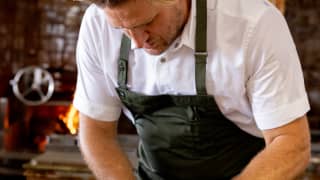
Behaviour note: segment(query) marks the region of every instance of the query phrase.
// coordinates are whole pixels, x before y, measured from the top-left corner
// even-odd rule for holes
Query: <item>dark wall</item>
[[[287,0],[286,5],[286,13],[285,15],[287,20],[295,42],[300,57],[304,72],[306,86],[308,93],[311,105],[311,110],[308,115],[309,115],[309,119],[313,128],[320,128],[320,0]]]
[[[75,81],[76,68],[75,61],[75,48],[81,19],[84,11],[87,5],[71,0],[0,0],[0,7],[0,75],[1,79],[0,86],[0,96],[7,96],[9,87],[8,80],[21,68],[30,65],[38,65],[49,70],[54,74],[57,81],[67,81],[57,83],[57,88],[63,84],[69,84],[74,85]]]
[[[71,103],[72,97],[74,91],[76,79],[75,48],[82,16],[87,5],[71,0],[0,0],[0,97],[7,96],[9,103],[9,115],[8,122],[5,122],[6,128],[4,138],[4,142],[6,150],[37,149],[39,137],[45,139],[44,132],[47,130],[45,125],[51,125],[58,120],[59,113],[55,113],[54,110],[60,107],[66,106],[64,102]],[[18,70],[29,65],[35,65],[42,67],[51,72],[54,78],[55,90],[53,96],[50,100],[54,101],[57,106],[52,106],[50,111],[38,110],[39,107],[26,106],[16,99],[8,82],[12,79]],[[54,116],[48,116],[38,121],[37,116],[48,113]]]

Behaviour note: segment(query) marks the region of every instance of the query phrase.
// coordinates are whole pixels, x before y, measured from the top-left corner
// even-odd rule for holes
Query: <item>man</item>
[[[309,107],[298,56],[284,18],[276,8],[265,0],[122,0],[100,0],[86,10],[81,27],[77,49],[78,78],[74,104],[80,112],[80,146],[85,159],[98,179],[114,179],[118,180],[137,179],[209,179],[260,180],[294,179],[302,173],[308,164],[310,153],[310,140],[307,119],[305,115]],[[138,152],[139,160],[139,167],[136,175],[116,139],[117,120],[122,109],[135,124],[140,140]]]

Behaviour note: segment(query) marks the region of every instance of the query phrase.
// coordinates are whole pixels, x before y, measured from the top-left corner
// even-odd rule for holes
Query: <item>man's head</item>
[[[110,25],[116,28],[122,29],[135,43],[138,48],[142,48],[150,54],[157,55],[165,51],[181,32],[188,19],[190,8],[190,0],[90,0],[99,4],[104,10]]]

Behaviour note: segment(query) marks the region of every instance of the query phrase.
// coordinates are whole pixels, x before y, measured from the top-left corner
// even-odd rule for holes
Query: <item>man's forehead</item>
[[[126,3],[120,6],[109,8],[107,7],[104,9],[107,16],[108,22],[113,26],[117,28],[133,28],[147,23],[151,21],[155,16],[157,12],[157,10],[154,5],[149,1],[151,0],[130,0],[131,2]]]

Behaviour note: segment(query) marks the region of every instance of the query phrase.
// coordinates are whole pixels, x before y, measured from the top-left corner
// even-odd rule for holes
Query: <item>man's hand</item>
[[[261,180],[291,180],[296,178],[303,173],[307,166],[309,162],[310,156],[310,135],[307,118],[304,116],[288,124],[278,128],[263,131],[264,138],[266,143],[265,149],[255,156],[243,171],[237,176],[232,179],[234,180],[246,180],[250,179]]]
[[[95,120],[88,117],[80,113],[80,128],[79,132],[80,144],[80,148],[84,158],[95,175],[99,180],[131,180],[135,179],[134,177],[133,170],[129,161],[126,156],[121,149],[118,143],[117,138],[117,121],[107,122]]]

